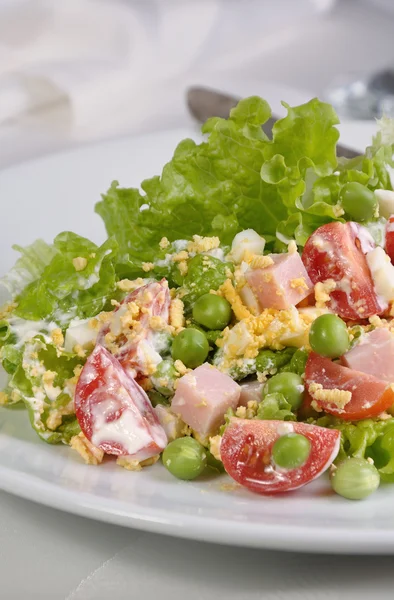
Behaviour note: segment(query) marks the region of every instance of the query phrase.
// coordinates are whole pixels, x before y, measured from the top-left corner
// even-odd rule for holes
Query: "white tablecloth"
[[[223,3],[201,0],[194,14],[196,28],[201,27],[198,40],[191,27],[181,28],[176,37],[196,52],[204,29],[204,61],[200,51],[196,56],[180,53],[175,43],[166,64],[184,68],[151,88],[137,85],[126,103],[115,94],[100,98],[100,84],[85,96],[75,83],[68,91],[71,102],[67,99],[66,72],[59,87],[26,87],[28,69],[21,67],[19,77],[6,66],[21,64],[20,40],[31,41],[31,36],[45,25],[24,7],[24,21],[7,28],[1,18],[3,6],[12,13],[17,5],[27,5],[21,0],[0,0],[0,166],[96,138],[185,124],[190,121],[183,104],[183,91],[188,82],[208,83],[237,90],[252,91],[253,82],[263,91],[266,80],[299,89],[301,94],[320,94],[339,70],[344,71],[376,68],[394,61],[393,24],[383,16],[363,7],[357,0],[340,0],[337,13],[317,20],[302,2],[298,3],[300,20],[283,15],[284,26],[279,33],[278,25],[264,29],[264,13],[241,34],[241,19],[251,2],[238,0],[238,12],[217,19]],[[110,599],[211,600],[216,599],[313,600],[388,599],[393,597],[392,557],[326,557],[229,548],[177,540],[114,527],[65,514],[0,493],[0,597],[6,600],[106,600]],[[143,32],[153,26],[147,15],[149,0],[134,3],[145,17],[145,28],[141,29],[131,15],[126,27],[144,43]],[[89,19],[81,25],[91,48],[96,48],[91,32],[99,20],[92,9]],[[75,19],[66,26],[64,21],[56,21],[57,35],[77,35]],[[38,50],[55,62],[56,56],[49,52],[55,42],[48,38]],[[76,10],[77,2],[57,2],[64,13]],[[118,51],[121,60],[130,38],[120,35]],[[104,27],[102,33],[103,56],[111,41]],[[122,23],[126,0],[113,10]],[[157,0],[154,9],[164,15],[164,0]],[[119,85],[124,80],[109,70],[108,77]],[[156,63],[156,73],[160,72],[156,45],[151,64]],[[78,55],[83,50],[76,44],[72,50]],[[124,82],[124,89],[130,93],[130,82]],[[53,93],[52,104],[48,102],[48,92]],[[37,5],[50,4],[36,0]],[[32,110],[32,97],[37,107]]]

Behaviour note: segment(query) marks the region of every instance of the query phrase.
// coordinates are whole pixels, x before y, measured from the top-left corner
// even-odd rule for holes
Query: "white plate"
[[[383,487],[369,500],[353,504],[331,494],[327,479],[323,478],[298,492],[282,497],[260,497],[235,486],[226,476],[199,482],[179,482],[158,464],[139,473],[128,472],[108,462],[98,467],[87,467],[67,447],[47,445],[39,440],[30,427],[26,411],[1,409],[0,414],[0,487],[7,491],[62,510],[126,526],[189,538],[247,546],[321,552],[394,553],[394,487]],[[13,243],[26,244],[41,236],[48,240],[61,230],[70,229],[99,241],[104,238],[104,230],[99,218],[93,213],[93,206],[115,177],[123,185],[137,185],[144,178],[159,172],[161,166],[170,156],[177,142],[184,137],[199,137],[194,131],[179,130],[107,143],[53,156],[8,169],[0,174],[0,201],[2,216],[0,243],[0,272],[6,271],[16,259],[10,248]]]

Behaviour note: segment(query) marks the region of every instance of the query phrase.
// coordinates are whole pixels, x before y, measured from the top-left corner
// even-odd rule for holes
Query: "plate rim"
[[[355,555],[394,555],[394,530],[375,530],[361,531],[336,526],[320,528],[294,525],[243,523],[193,515],[184,516],[164,510],[136,508],[132,503],[113,499],[107,509],[102,499],[97,503],[98,496],[89,492],[73,491],[42,480],[35,476],[0,466],[0,489],[8,493],[54,509],[94,520],[143,531],[180,538],[232,546],[306,553],[315,552],[322,554]]]

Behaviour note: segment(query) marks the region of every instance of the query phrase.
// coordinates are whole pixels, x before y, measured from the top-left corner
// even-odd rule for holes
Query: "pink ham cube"
[[[394,383],[394,335],[388,330],[384,328],[378,328],[365,335],[360,342],[345,354],[342,358],[343,364],[352,369],[360,371],[373,376],[383,381],[390,383]]]
[[[240,395],[240,386],[229,377],[210,364],[205,363],[179,379],[178,385],[171,406],[172,412],[179,414],[185,423],[203,437],[214,435],[224,420],[224,415],[228,409],[237,407]]]
[[[262,392],[264,385],[257,380],[246,382],[240,384],[241,391],[238,405],[247,407],[248,402],[252,401],[256,401],[260,403],[262,399]]]
[[[296,305],[309,296],[313,291],[314,287],[302,262],[300,255],[296,252],[292,253],[276,254],[270,255],[274,263],[264,268],[251,268],[246,271],[245,276],[247,283],[253,292],[258,302],[261,309],[269,308],[280,309],[288,309],[291,305]]]

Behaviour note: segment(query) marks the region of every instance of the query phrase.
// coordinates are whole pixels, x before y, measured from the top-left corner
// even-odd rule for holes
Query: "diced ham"
[[[229,377],[210,364],[205,363],[179,379],[176,392],[173,398],[171,408],[173,412],[180,415],[184,422],[199,434],[204,437],[215,434],[218,428],[224,421],[224,415],[229,408],[236,409],[239,400],[241,391],[240,386]]]
[[[272,264],[263,268],[251,268],[246,271],[245,276],[247,283],[255,295],[261,309],[269,308],[282,309],[288,309],[291,305],[296,305],[309,296],[313,291],[313,285],[298,253],[273,254],[269,255],[273,262]]]
[[[262,398],[262,390],[265,385],[257,380],[246,382],[240,384],[241,391],[238,406],[247,406],[248,402],[253,401],[261,402]]]
[[[354,421],[377,416],[394,404],[394,390],[385,382],[369,374],[346,367],[327,358],[311,352],[308,358],[305,371],[305,387],[312,398],[311,407],[316,410],[321,410],[345,420]]]
[[[342,358],[343,364],[352,369],[366,373],[389,383],[394,383],[394,335],[388,330],[384,328],[378,328],[365,335],[360,342],[345,354]]]

